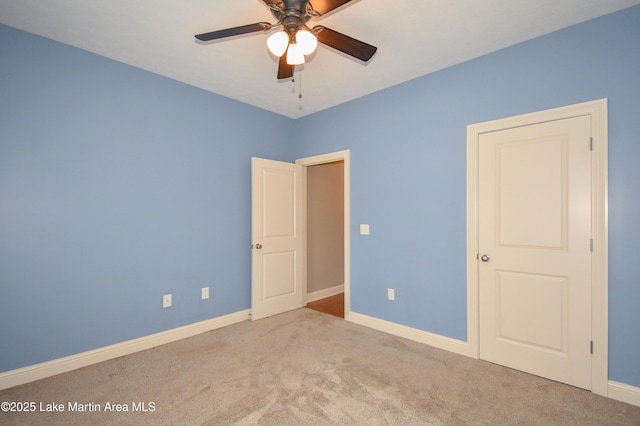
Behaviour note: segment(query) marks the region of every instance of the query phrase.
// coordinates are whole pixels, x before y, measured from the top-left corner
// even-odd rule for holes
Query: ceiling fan
[[[304,63],[304,56],[314,52],[318,42],[329,46],[364,62],[368,62],[378,49],[373,46],[328,28],[320,25],[310,28],[306,25],[310,19],[322,16],[352,0],[262,0],[278,21],[274,24],[261,22],[195,35],[196,39],[203,41],[210,41],[254,32],[267,31],[282,25],[282,30],[271,35],[267,41],[268,48],[274,55],[280,57],[277,78],[282,79],[293,77],[295,65],[300,65]]]

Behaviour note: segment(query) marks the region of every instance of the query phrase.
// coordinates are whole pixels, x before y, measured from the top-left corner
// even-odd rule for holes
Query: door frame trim
[[[306,186],[307,185],[306,168],[310,166],[319,165],[343,160],[344,201],[344,319],[349,321],[351,316],[350,305],[350,150],[345,150],[299,159],[294,162],[303,166],[303,179],[304,197],[303,201],[305,210],[307,202],[306,199],[307,195]],[[305,228],[303,245],[305,249],[303,288],[304,295],[307,291],[306,258],[306,241],[307,233]]]
[[[592,195],[592,236],[594,243],[591,271],[592,275],[592,339],[594,347],[591,368],[591,392],[603,396],[608,396],[608,113],[608,99],[598,100],[471,125],[467,126],[467,266],[467,328],[468,356],[479,359],[479,262],[477,257],[479,244],[478,237],[478,204],[479,200],[478,185],[478,143],[480,134],[551,121],[587,115],[591,116],[591,132],[593,140],[591,189]]]

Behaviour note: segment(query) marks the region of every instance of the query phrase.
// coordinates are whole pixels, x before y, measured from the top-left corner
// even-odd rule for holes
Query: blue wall
[[[250,308],[250,159],[253,155],[292,161],[286,141],[264,139],[264,135],[277,135],[291,120],[126,65],[0,25],[0,261],[0,372],[73,354]],[[173,293],[173,309],[162,309],[162,293]],[[200,301],[200,287],[210,286],[211,300]]]
[[[640,276],[637,269],[640,234],[640,23],[640,7],[634,7],[479,58],[298,120],[293,125],[306,136],[297,146],[297,158],[351,148],[351,309],[356,312],[466,341],[466,125],[603,98],[609,98],[609,127],[610,325],[609,378],[640,387]],[[359,236],[359,223],[371,224],[371,236]],[[386,290],[395,287],[395,302],[387,301]]]
[[[353,311],[466,341],[466,125],[601,98],[609,98],[610,332],[610,379],[640,387],[640,308],[640,280],[634,268],[640,236],[640,119],[640,7],[636,7],[527,42],[294,121],[0,25],[0,193],[0,372],[250,308],[250,270],[249,167],[251,155],[286,160],[351,148],[351,297]],[[263,138],[284,125],[305,138],[294,142]],[[160,294],[173,292],[175,309],[161,310]],[[211,303],[199,301],[199,287],[211,285]],[[358,236],[359,223],[371,223],[371,236]],[[396,302],[386,302],[387,287],[396,288]]]

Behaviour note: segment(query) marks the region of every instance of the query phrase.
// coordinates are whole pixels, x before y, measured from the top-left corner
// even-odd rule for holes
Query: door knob
[[[485,254],[481,256],[481,260],[484,262],[488,262],[490,260],[490,256],[489,256]]]
[[[262,245],[258,243],[258,244],[255,245],[255,248],[259,250],[260,249],[262,249]]]

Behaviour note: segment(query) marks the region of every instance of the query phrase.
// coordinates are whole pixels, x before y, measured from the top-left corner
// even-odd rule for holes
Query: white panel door
[[[482,359],[583,388],[591,389],[591,187],[590,116],[577,117],[481,134],[479,140],[479,281],[480,355]]]
[[[302,166],[294,164],[257,158],[252,158],[252,319],[255,320],[302,307],[304,303],[303,282],[303,240],[301,232],[304,228],[303,201]]]

